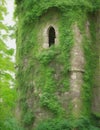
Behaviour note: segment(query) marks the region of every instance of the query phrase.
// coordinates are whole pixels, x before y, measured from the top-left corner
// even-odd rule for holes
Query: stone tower
[[[17,33],[17,51],[16,56],[17,64],[18,68],[16,77],[17,81],[17,85],[19,97],[18,106],[16,109],[16,115],[18,119],[24,127],[28,130],[35,130],[40,122],[44,122],[50,119],[57,119],[64,120],[62,119],[70,120],[68,119],[78,120],[84,117],[90,120],[91,114],[99,119],[100,109],[100,68],[100,41],[99,37],[100,33],[100,13],[99,8],[100,2],[95,3],[88,0],[84,0],[84,2],[81,0],[77,3],[77,0],[49,0],[51,1],[43,0],[16,0],[17,7],[16,12],[18,18],[18,22],[17,24],[18,28]]]

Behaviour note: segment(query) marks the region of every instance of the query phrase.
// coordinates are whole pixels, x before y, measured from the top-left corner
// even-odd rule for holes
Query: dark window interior
[[[55,34],[55,30],[52,26],[51,28],[50,26],[48,34],[49,40],[49,47],[54,44],[55,44],[55,36],[56,38]]]

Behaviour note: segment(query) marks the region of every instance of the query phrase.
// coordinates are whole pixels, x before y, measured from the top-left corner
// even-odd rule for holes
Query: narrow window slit
[[[55,37],[56,39],[55,29],[52,27],[50,27],[48,33],[48,39],[49,47],[55,44]]]

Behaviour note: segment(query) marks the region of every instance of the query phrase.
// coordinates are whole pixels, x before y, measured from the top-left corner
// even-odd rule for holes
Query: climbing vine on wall
[[[74,43],[72,25],[76,22],[80,29],[83,36],[83,42],[88,44],[83,44],[86,61],[87,63],[85,67],[84,82],[82,93],[83,91],[82,98],[84,103],[86,107],[86,109],[83,106],[82,116],[87,115],[89,118],[89,111],[86,110],[91,104],[89,104],[91,98],[91,94],[87,94],[91,92],[91,82],[93,71],[90,71],[93,67],[91,63],[91,56],[93,59],[92,50],[90,47],[92,43],[85,35],[84,29],[85,23],[87,19],[87,13],[97,9],[99,1],[94,3],[94,0],[91,2],[88,0],[83,0],[85,1],[79,0],[77,3],[77,0],[67,0],[69,1],[63,0],[64,1],[58,0],[50,0],[52,1],[44,0],[38,0],[40,1],[34,0],[29,1],[27,0],[16,0],[17,7],[16,10],[15,15],[17,15],[19,20],[17,24],[18,28],[17,33],[17,53],[16,57],[18,66],[17,79],[20,92],[20,97],[19,97],[22,110],[22,115],[24,126],[26,121],[30,121],[27,123],[30,127],[33,124],[32,120],[35,120],[36,117],[35,112],[36,107],[42,107],[49,111],[53,114],[54,118],[65,118],[68,116],[62,106],[60,101],[58,100],[57,93],[61,93],[69,91],[70,87],[69,83],[70,67],[70,51]],[[50,8],[55,8],[59,14],[59,20],[58,24],[60,35],[59,41],[59,45],[50,47],[49,49],[39,50],[40,46],[38,38],[38,34],[40,30],[36,27],[42,27],[43,25],[39,25],[40,20],[41,21],[43,14],[46,14]],[[56,74],[58,70],[54,67],[57,64],[59,64],[61,68],[63,64],[63,69],[59,71],[60,75],[56,80]],[[35,102],[35,99],[39,104],[38,106]],[[50,17],[46,16],[46,21]],[[34,113],[31,118],[30,113]],[[84,16],[84,21],[83,19]]]

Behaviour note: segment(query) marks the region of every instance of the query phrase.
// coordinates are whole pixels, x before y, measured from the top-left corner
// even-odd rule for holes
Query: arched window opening
[[[48,31],[48,38],[49,48],[50,46],[55,44],[55,37],[56,39],[55,29],[52,27],[50,27]]]

